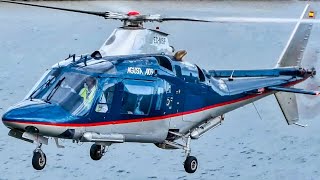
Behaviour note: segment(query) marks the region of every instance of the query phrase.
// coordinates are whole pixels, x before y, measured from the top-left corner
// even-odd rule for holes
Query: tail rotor
[[[315,119],[320,117],[320,98],[314,98],[313,96],[300,94],[297,97],[298,106],[300,117],[303,119]],[[305,58],[302,62],[302,67],[310,69],[314,69],[314,70],[319,72],[320,70],[320,50],[312,49],[311,48],[310,52],[305,54]],[[320,90],[320,76],[316,74],[314,75],[303,82],[295,86],[298,88],[311,90],[318,91]]]

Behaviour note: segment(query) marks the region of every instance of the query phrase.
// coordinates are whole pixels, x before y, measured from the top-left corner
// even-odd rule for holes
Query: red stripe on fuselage
[[[62,123],[60,124],[56,123],[42,122],[22,121],[6,121],[4,122],[9,122],[21,124],[25,124],[44,125],[68,127],[82,127],[87,126],[85,127],[94,126],[108,125],[115,124],[121,124],[138,122],[149,121],[162,120],[168,118],[195,113],[203,111],[210,109],[227,105],[239,102],[253,98],[263,94],[258,94],[260,95],[250,95],[246,97],[230,101],[217,104],[209,106],[194,110],[183,112],[168,115],[145,118],[143,118],[124,120],[116,120],[103,122],[89,123],[69,123],[71,124],[66,123]]]
[[[249,95],[245,97],[225,102],[208,106],[199,109],[182,112],[168,115],[145,118],[143,118],[124,120],[116,120],[103,122],[89,123],[69,123],[71,124],[65,123],[59,123],[61,124],[56,123],[42,122],[22,121],[6,121],[4,122],[9,122],[21,124],[25,124],[44,125],[52,126],[67,127],[81,127],[100,126],[105,125],[120,124],[133,123],[138,122],[149,121],[162,120],[168,118],[195,113],[227,105],[232,104],[243,101],[260,96],[264,95],[271,91],[265,91],[264,93],[258,94]],[[289,83],[283,86],[292,86],[305,80],[306,79],[304,79]]]

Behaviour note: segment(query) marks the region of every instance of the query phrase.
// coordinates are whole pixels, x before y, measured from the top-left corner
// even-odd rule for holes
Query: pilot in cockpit
[[[97,87],[96,84],[96,79],[92,77],[87,77],[85,81],[84,86],[80,91],[79,94],[83,99],[83,104],[87,107],[89,107],[92,103]]]

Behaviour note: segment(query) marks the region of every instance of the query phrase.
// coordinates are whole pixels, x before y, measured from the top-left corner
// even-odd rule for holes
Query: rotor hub
[[[126,14],[129,16],[135,16],[140,15],[140,12],[136,11],[130,11]]]

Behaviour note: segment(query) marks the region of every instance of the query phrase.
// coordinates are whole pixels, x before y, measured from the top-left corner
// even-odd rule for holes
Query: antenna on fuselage
[[[77,55],[73,54],[69,54],[69,56],[64,60],[67,60],[72,57],[73,58],[73,62],[75,62],[75,56]]]
[[[228,77],[228,81],[233,81],[234,79],[233,78],[234,70],[233,70],[229,78]]]

